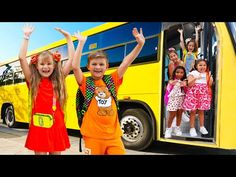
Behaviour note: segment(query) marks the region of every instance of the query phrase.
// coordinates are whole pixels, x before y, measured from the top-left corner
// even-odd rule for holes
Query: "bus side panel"
[[[154,63],[131,66],[130,66],[125,74],[123,79],[123,83],[120,87],[119,94],[119,99],[125,99],[123,98],[129,96],[131,100],[140,100],[144,102],[150,107],[153,112],[155,117],[155,121],[157,125],[157,132],[156,130],[157,136],[155,137],[160,137],[160,126],[161,118],[160,114],[161,110],[161,86],[162,88],[161,79],[162,75],[161,70],[161,62],[157,62],[159,63]],[[140,83],[144,83],[145,84],[140,84]]]
[[[1,106],[3,106],[4,103],[9,103],[13,105],[15,116],[15,120],[18,122],[27,122],[29,121],[28,116],[28,89],[26,84],[24,83],[22,84],[17,84],[13,86],[9,85],[0,87],[1,96],[1,100],[2,100]],[[5,118],[3,117],[2,117],[3,119]]]
[[[76,95],[78,87],[79,87],[77,83],[73,74],[71,75],[69,75],[66,79],[66,87],[68,95],[68,99],[67,101],[65,115],[66,123],[66,127],[70,129],[79,129],[78,125],[78,121],[76,113]]]
[[[225,23],[218,23],[217,26],[220,38],[220,52],[218,60],[219,64],[218,65],[219,76],[218,87],[218,97],[220,101],[217,105],[218,107],[218,123],[219,129],[218,134],[219,138],[220,148],[231,149],[236,149],[236,114],[235,110],[236,90],[236,84],[235,80],[236,76],[236,57],[232,42],[230,38],[229,34],[225,25]]]

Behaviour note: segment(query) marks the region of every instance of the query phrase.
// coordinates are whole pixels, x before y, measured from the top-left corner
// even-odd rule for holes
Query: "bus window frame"
[[[132,40],[124,43],[118,44],[117,44],[113,46],[109,46],[105,48],[98,48],[98,49],[87,52],[82,53],[81,59],[81,63],[85,60],[84,56],[88,56],[88,54],[97,50],[101,50],[107,53],[108,55],[109,64],[110,68],[118,67],[122,62],[124,58],[128,55],[130,51],[126,51],[128,47],[132,49],[136,44],[137,43],[136,40]],[[143,64],[153,62],[159,62],[160,60],[159,54],[160,42],[160,35],[153,35],[146,37],[146,41],[157,40],[157,44],[155,47],[155,52],[151,55],[145,55],[140,57],[140,53],[139,55],[132,64],[138,64],[142,63]],[[120,53],[124,56],[118,60],[113,61],[115,60],[108,54],[115,50],[119,48],[123,48],[123,53]],[[87,66],[87,60],[85,66],[81,66],[81,70],[84,72],[86,72],[88,71]],[[141,59],[149,56],[155,55],[155,58],[148,58],[148,60]],[[62,60],[62,65],[63,67],[64,63],[69,59],[67,58]],[[144,47],[148,47],[146,42]],[[70,74],[73,74],[73,71],[71,71]]]
[[[234,51],[236,52],[236,22],[227,22],[226,25],[228,29],[230,36],[231,39],[234,47]]]

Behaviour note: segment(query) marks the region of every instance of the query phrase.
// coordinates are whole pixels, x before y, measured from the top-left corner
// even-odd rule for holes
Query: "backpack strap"
[[[83,115],[87,110],[93,97],[95,89],[95,85],[93,80],[91,76],[89,77],[87,77],[86,82],[86,88],[85,99],[82,107],[81,114]]]
[[[104,75],[103,80],[105,83],[108,89],[111,93],[116,103],[117,108],[119,111],[119,106],[118,102],[116,89],[115,86],[113,79],[111,75]]]
[[[79,126],[81,127],[82,123],[83,114],[82,116],[81,112],[82,108],[82,104],[84,101],[84,97],[80,89],[81,88],[78,88],[76,96],[76,110],[78,121]],[[82,152],[82,145],[81,140],[82,142],[82,135],[80,131],[79,133],[79,152]]]
[[[94,91],[95,91],[95,87],[94,82],[91,76],[86,78],[86,90],[85,97],[82,93],[80,89],[81,88],[78,88],[76,96],[76,109],[78,121],[79,126],[81,127],[83,119],[84,114],[87,110],[93,97]],[[82,142],[81,144],[82,139],[82,135],[80,132],[79,139],[79,151],[82,152]]]
[[[85,97],[82,93],[80,89],[81,88],[78,88],[76,96],[76,107],[77,117],[79,122],[79,126],[81,126],[82,122],[82,119],[85,112],[86,112],[91,101],[94,93],[95,87],[94,82],[92,78],[93,77],[87,77],[86,80],[86,88]]]

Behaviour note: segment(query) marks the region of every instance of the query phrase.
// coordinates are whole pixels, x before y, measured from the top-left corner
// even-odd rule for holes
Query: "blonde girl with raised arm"
[[[26,59],[27,50],[30,37],[35,28],[30,25],[25,25],[23,28],[23,41],[20,50],[19,57],[21,66],[24,74],[31,98],[31,103],[32,107],[29,130],[26,141],[25,147],[35,152],[36,155],[44,155],[48,154],[59,155],[65,150],[70,147],[70,143],[65,125],[64,114],[64,108],[67,98],[65,82],[65,78],[71,70],[72,58],[74,54],[74,47],[69,33],[59,28],[54,28],[66,38],[68,46],[68,60],[63,68],[61,65],[61,55],[59,52],[43,51],[31,57],[29,64]],[[51,118],[49,122],[50,125],[46,125],[45,121],[47,117]]]

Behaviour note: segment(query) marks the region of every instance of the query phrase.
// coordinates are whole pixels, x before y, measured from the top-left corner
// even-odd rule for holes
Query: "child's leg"
[[[106,140],[107,147],[106,150],[106,154],[111,155],[125,155],[125,148],[121,139],[122,138],[117,138],[113,140]]]
[[[47,155],[47,152],[43,152],[35,151],[35,155]]]
[[[85,144],[85,148],[84,153],[87,155],[103,155],[105,154],[106,144],[105,145],[104,140],[96,139],[87,137],[83,137]]]
[[[204,125],[204,111],[202,110],[198,110],[199,119],[200,125],[200,127],[203,127]]]
[[[61,151],[57,151],[53,152],[48,153],[51,155],[61,155]]]
[[[197,135],[195,127],[195,122],[196,110],[192,110],[190,113],[190,136],[192,137],[196,137]]]
[[[177,109],[177,114],[176,125],[179,127],[181,123],[182,117],[183,109],[179,109],[178,111]]]
[[[198,110],[199,119],[200,125],[200,132],[204,135],[208,134],[208,132],[204,126],[204,110]]]
[[[176,112],[178,111],[169,111],[169,115],[168,120],[167,127],[170,128],[172,124],[173,120],[176,115]]]
[[[195,128],[195,120],[196,110],[192,110],[190,113],[190,128]]]

